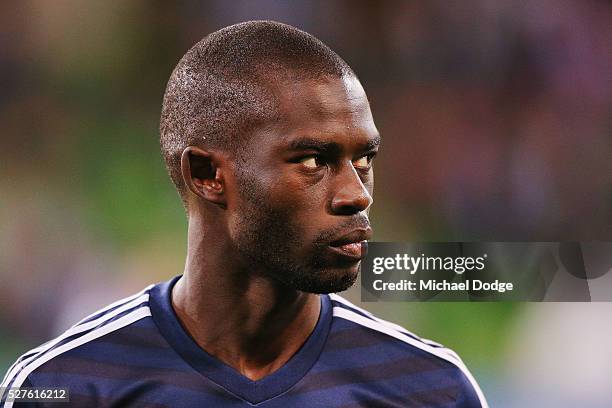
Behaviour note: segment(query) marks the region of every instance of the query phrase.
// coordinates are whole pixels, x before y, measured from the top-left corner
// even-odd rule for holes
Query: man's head
[[[377,150],[379,139],[365,93],[354,73],[340,57],[316,38],[290,26],[273,22],[260,21],[243,23],[212,33],[189,50],[176,67],[167,86],[161,117],[161,147],[170,175],[187,207],[190,217],[205,214],[205,222],[215,223],[215,238],[229,241],[235,253],[271,278],[295,289],[319,293],[345,290],[356,278],[364,242],[371,234],[367,217],[373,186],[371,160]]]

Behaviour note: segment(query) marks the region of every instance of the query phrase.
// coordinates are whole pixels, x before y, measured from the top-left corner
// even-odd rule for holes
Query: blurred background
[[[509,2],[499,0],[433,1],[131,1],[26,0],[0,2],[0,373],[25,350],[57,335],[80,318],[110,302],[182,272],[186,241],[186,221],[182,205],[165,172],[158,146],[158,119],[166,81],[182,54],[206,34],[227,25],[250,19],[271,19],[292,24],[317,36],[342,56],[357,72],[368,94],[383,143],[376,165],[376,190],[372,216],[376,241],[515,241],[612,240],[612,2],[590,0],[552,0]],[[376,303],[364,307],[458,351],[478,379],[492,407],[612,407],[612,303]],[[356,287],[345,295],[355,302],[360,298]]]

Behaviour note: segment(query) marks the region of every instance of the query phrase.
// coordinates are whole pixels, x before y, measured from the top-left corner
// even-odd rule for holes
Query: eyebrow
[[[342,151],[342,147],[338,143],[331,141],[324,141],[307,137],[304,137],[290,141],[287,149],[296,151],[307,150],[316,150],[328,153],[338,153]],[[360,143],[360,150],[367,151],[376,148],[380,143],[381,138],[378,134],[376,136],[366,142],[368,143]]]

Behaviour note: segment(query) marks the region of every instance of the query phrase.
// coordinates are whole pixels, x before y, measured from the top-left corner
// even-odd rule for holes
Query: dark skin
[[[184,150],[181,162],[182,174],[188,190],[188,250],[184,274],[174,287],[172,295],[173,306],[182,324],[200,347],[251,380],[261,379],[283,366],[300,348],[314,329],[321,310],[319,293],[343,290],[353,283],[358,274],[363,242],[371,237],[368,215],[373,189],[373,171],[370,163],[378,148],[379,138],[365,93],[356,77],[343,77],[276,83],[282,119],[277,123],[254,132],[242,157],[192,146]]]

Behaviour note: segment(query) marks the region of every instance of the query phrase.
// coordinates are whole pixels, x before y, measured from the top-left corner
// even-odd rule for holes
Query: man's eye
[[[364,169],[369,169],[371,165],[371,161],[372,161],[374,155],[370,154],[359,158],[353,161],[353,165],[355,168]]]
[[[311,156],[309,157],[303,158],[300,162],[306,167],[311,169],[315,169],[321,165],[320,161],[315,157]]]

